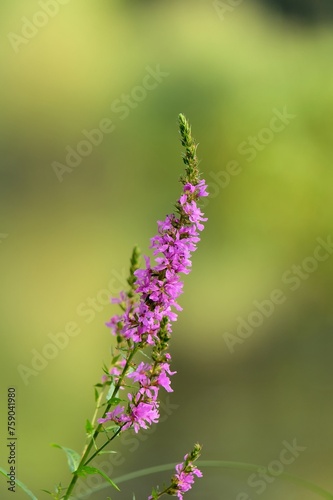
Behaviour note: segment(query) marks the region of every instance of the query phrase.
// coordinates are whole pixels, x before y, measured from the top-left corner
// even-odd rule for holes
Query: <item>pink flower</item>
[[[202,472],[193,464],[193,457],[192,460],[189,454],[188,454],[184,456],[184,463],[177,464],[175,468],[176,472],[174,479],[175,487],[177,496],[179,500],[183,500],[183,494],[193,487],[194,480],[194,476],[201,477],[203,476]]]
[[[140,402],[134,403],[136,402],[130,404],[130,413],[125,417],[124,415],[123,421],[126,422],[122,430],[125,430],[133,425],[134,430],[137,434],[140,428],[148,429],[148,424],[157,423],[159,418],[159,413],[156,402],[150,403]],[[130,400],[133,400],[133,397],[130,393],[128,396]]]
[[[124,414],[125,410],[124,406],[117,405],[115,409],[111,412],[106,413],[105,418],[102,418],[98,419],[98,423],[103,424],[110,421],[113,421],[119,425],[121,422],[122,415]]]
[[[192,452],[185,455],[183,463],[177,464],[175,468],[176,472],[172,478],[170,486],[161,493],[157,490],[157,494],[161,497],[163,493],[174,496],[177,496],[179,500],[183,500],[183,496],[187,491],[191,489],[194,482],[195,478],[194,476],[198,477],[202,477],[202,473],[193,463],[199,458],[201,450],[201,445],[196,444]],[[153,495],[148,497],[148,500],[152,500],[154,497]]]
[[[159,376],[157,380],[159,385],[163,387],[167,392],[173,392],[173,390],[171,387],[171,383],[170,379],[166,374],[164,371],[162,371]]]
[[[176,207],[178,213],[167,215],[164,221],[158,221],[158,234],[150,240],[156,262],[151,263],[150,258],[145,256],[145,268],[134,271],[137,300],[133,301],[124,291],[112,302],[118,302],[123,308],[123,314],[114,316],[107,324],[113,334],[122,337],[127,343],[140,344],[140,348],[150,345],[155,350],[154,364],[141,363],[123,378],[126,387],[126,378],[139,385],[134,397],[129,393],[130,402],[126,410],[123,406],[118,406],[103,419],[101,423],[112,420],[124,430],[132,426],[136,431],[158,421],[159,416],[157,399],[159,390],[162,386],[167,392],[172,392],[170,377],[175,373],[170,371],[169,363],[171,359],[159,349],[161,329],[165,329],[163,335],[170,335],[172,328],[172,322],[178,318],[175,311],[183,309],[177,302],[184,289],[180,274],[188,274],[192,268],[191,255],[200,240],[199,233],[204,227],[202,223],[206,221],[197,203],[200,197],[207,196],[205,181],[197,179],[197,183],[186,182]],[[116,365],[111,374],[116,377],[120,377],[121,371]],[[191,479],[183,475],[178,477],[184,484]],[[166,350],[168,337],[164,337],[165,346]]]
[[[135,370],[127,375],[128,378],[132,378],[135,382],[140,382],[142,385],[146,383],[149,377],[148,373],[152,370],[152,366],[150,364],[141,362]]]

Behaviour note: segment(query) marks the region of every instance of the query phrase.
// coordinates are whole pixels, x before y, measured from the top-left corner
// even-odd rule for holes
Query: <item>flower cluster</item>
[[[156,500],[165,494],[177,496],[179,500],[183,500],[183,496],[187,491],[191,489],[194,482],[194,476],[201,477],[203,476],[202,472],[192,463],[199,458],[201,450],[201,446],[198,444],[196,444],[192,452],[185,455],[184,458],[184,462],[177,464],[175,468],[176,472],[171,480],[171,484],[166,489],[161,492],[157,490],[153,490],[152,495],[148,497],[148,500]]]
[[[193,487],[194,480],[194,476],[202,477],[202,473],[196,466],[192,465],[192,463],[187,461],[188,459],[188,455],[185,455],[184,460],[186,462],[176,465],[176,473],[174,477],[175,487],[177,496],[179,500],[183,500],[183,494]]]
[[[125,312],[121,315],[114,315],[108,324],[113,334],[122,336],[126,339],[137,343],[154,345],[164,317],[172,321],[177,320],[177,315],[172,308],[182,310],[176,300],[182,292],[183,284],[180,279],[179,273],[189,274],[191,263],[190,258],[192,253],[196,248],[196,243],[200,240],[198,232],[204,228],[202,222],[206,220],[196,202],[201,197],[208,195],[204,180],[199,180],[197,186],[186,182],[181,196],[176,205],[178,214],[168,215],[164,221],[158,221],[158,234],[151,239],[151,247],[154,251],[154,255],[162,254],[164,256],[155,258],[157,264],[152,268],[149,257],[145,257],[146,265],[145,269],[139,269],[134,272],[136,279],[136,293],[140,295],[140,299],[134,308],[132,299],[122,292],[119,299],[113,299],[113,302],[121,303]],[[167,328],[171,332],[171,325]]]
[[[208,196],[206,182],[201,180],[197,166],[196,149],[188,123],[180,115],[180,130],[183,144],[187,150],[183,160],[187,166],[185,176],[181,179],[183,186],[182,193],[175,206],[175,213],[166,216],[165,220],[158,222],[158,234],[151,239],[151,247],[155,260],[152,265],[149,257],[145,257],[145,268],[141,269],[135,266],[135,259],[132,258],[131,276],[128,281],[131,287],[130,293],[123,292],[112,302],[119,303],[123,314],[113,316],[107,325],[116,337],[125,354],[122,365],[123,371],[117,370],[109,373],[110,383],[114,386],[118,384],[117,390],[130,387],[127,405],[121,404],[119,398],[115,403],[109,406],[102,418],[97,421],[101,424],[114,422],[122,431],[132,427],[136,432],[159,420],[159,407],[158,394],[161,387],[170,392],[172,391],[170,377],[175,373],[170,370],[171,357],[167,350],[173,323],[177,318],[177,313],[181,308],[177,301],[184,287],[179,274],[189,274],[191,266],[191,255],[200,239],[199,232],[203,230],[205,219],[198,205],[199,198]],[[147,347],[151,350],[151,362],[134,364],[132,354]],[[133,390],[132,382],[136,383],[136,388]],[[115,407],[109,412],[110,406]],[[104,384],[108,375],[103,380]]]
[[[151,346],[153,363],[141,363],[126,376],[139,384],[137,395],[128,394],[129,404],[126,412],[124,405],[120,405],[100,419],[98,423],[114,422],[125,430],[131,426],[136,431],[158,421],[158,388],[163,387],[168,393],[172,391],[169,377],[175,373],[170,370],[171,355],[165,352],[171,331],[171,321],[178,319],[175,310],[181,310],[177,300],[182,291],[183,285],[179,273],[189,274],[191,265],[191,253],[196,250],[196,244],[200,240],[199,233],[204,227],[202,223],[206,220],[197,204],[198,198],[208,195],[205,182],[198,179],[198,184],[184,183],[183,192],[176,205],[177,214],[168,215],[164,221],[158,221],[158,234],[151,239],[151,247],[155,256],[156,265],[152,266],[149,258],[145,256],[146,268],[134,271],[137,301],[123,292],[113,302],[120,303],[124,311],[122,315],[115,315],[107,324],[117,337],[140,347]]]

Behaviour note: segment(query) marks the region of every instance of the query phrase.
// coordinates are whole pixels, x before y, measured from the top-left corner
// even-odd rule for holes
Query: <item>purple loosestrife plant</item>
[[[181,194],[175,206],[175,212],[169,215],[162,221],[158,221],[158,233],[150,240],[154,258],[153,264],[149,257],[145,257],[145,268],[139,268],[139,251],[136,246],[132,252],[130,271],[128,280],[129,288],[111,301],[120,305],[121,313],[113,316],[107,324],[111,332],[116,338],[116,345],[110,367],[104,367],[104,374],[100,383],[95,386],[96,409],[92,421],[86,421],[87,443],[81,455],[72,450],[55,444],[66,452],[73,479],[67,488],[58,487],[54,498],[67,500],[72,497],[78,477],[93,474],[100,474],[117,489],[119,489],[103,471],[89,465],[96,456],[120,434],[132,428],[136,433],[159,421],[159,392],[161,388],[168,392],[172,392],[170,377],[177,373],[170,368],[171,357],[168,351],[168,345],[172,331],[172,324],[177,318],[177,313],[181,308],[177,301],[183,290],[181,274],[189,274],[191,267],[191,254],[195,251],[206,220],[198,206],[199,199],[208,195],[205,181],[200,178],[196,153],[197,146],[192,138],[191,129],[184,115],[180,114],[179,119],[181,142],[185,149],[183,160],[186,166],[185,173],[180,179],[183,186]],[[170,486],[161,491],[154,490],[148,499],[157,499],[166,494],[183,498],[183,494],[190,489],[194,481],[194,476],[201,477],[201,473],[193,464],[200,454],[201,446],[195,444],[194,451],[184,456],[184,463],[177,465],[175,474],[172,478]],[[145,362],[137,361],[138,354],[144,354]]]
[[[67,487],[57,486],[54,492],[43,490],[57,500],[73,499],[78,478],[99,473],[107,482],[102,487],[109,483],[118,490],[117,485],[101,470],[89,464],[120,434],[132,428],[135,434],[159,421],[159,392],[161,388],[172,393],[171,378],[176,372],[171,370],[171,357],[167,349],[172,331],[172,325],[181,309],[177,301],[184,287],[179,275],[189,273],[191,266],[191,256],[197,245],[205,220],[197,203],[201,197],[207,196],[205,180],[200,179],[196,154],[196,145],[192,139],[190,126],[183,115],[179,115],[181,141],[186,150],[183,159],[186,166],[185,174],[181,179],[183,187],[174,212],[158,223],[158,234],[150,240],[155,262],[145,256],[145,268],[139,268],[139,249],[135,247],[132,254],[128,282],[129,288],[111,301],[120,305],[121,313],[112,317],[107,324],[117,341],[109,368],[105,366],[101,381],[95,385],[96,408],[92,420],[86,422],[87,442],[81,454],[71,449],[55,445],[66,453],[72,478]],[[183,500],[184,494],[191,489],[196,477],[202,477],[202,473],[194,463],[200,456],[201,446],[196,444],[193,450],[184,456],[184,461],[178,464],[168,486],[153,489],[147,500],[157,500],[167,494]],[[280,477],[326,499],[333,500],[333,495],[316,484],[282,471]],[[206,462],[201,465],[242,470],[256,473],[266,467],[253,464],[215,460]],[[0,473],[11,486],[7,488],[14,493],[16,485],[32,500],[39,500],[24,484],[15,477],[15,467],[11,466],[9,473],[0,466]],[[172,469],[169,464],[138,471],[124,475],[127,480],[149,473]],[[266,476],[277,476],[268,470]],[[124,476],[116,481],[124,481]],[[114,453],[113,449],[104,452]],[[144,356],[145,362],[138,358]]]
[[[200,198],[208,195],[205,181],[200,178],[196,153],[196,145],[191,134],[191,129],[184,115],[179,115],[181,142],[185,149],[183,157],[186,168],[181,180],[183,187],[174,212],[158,223],[158,234],[151,239],[154,260],[152,264],[149,257],[145,257],[145,268],[139,268],[139,249],[135,247],[132,254],[128,284],[129,288],[111,301],[119,305],[121,313],[112,317],[107,325],[116,339],[116,346],[113,351],[110,366],[103,368],[104,373],[100,382],[95,385],[96,408],[92,420],[86,420],[86,443],[81,454],[71,449],[55,445],[66,453],[72,477],[68,487],[56,486],[54,493],[43,489],[55,500],[73,500],[78,478],[98,474],[119,491],[118,487],[106,473],[90,464],[101,453],[114,453],[114,450],[103,451],[119,434],[133,428],[135,434],[159,421],[159,392],[161,388],[172,393],[171,378],[176,372],[171,370],[171,357],[168,351],[168,344],[171,337],[173,323],[177,318],[177,311],[182,310],[177,301],[182,291],[183,285],[180,275],[190,273],[192,252],[196,250],[205,219],[198,205]],[[147,500],[157,500],[164,495],[170,495],[182,500],[185,493],[191,489],[196,477],[202,477],[202,473],[194,464],[201,454],[201,445],[195,444],[193,450],[185,455],[182,463],[177,464],[169,485],[152,490]],[[333,500],[333,495],[316,484],[281,471],[280,477],[324,498]],[[17,485],[31,500],[39,500],[24,484],[16,478],[12,465],[9,472],[0,467],[0,473],[10,485],[9,490],[14,491]],[[205,462],[205,466],[214,466],[257,472],[265,467],[253,464],[217,460]],[[126,474],[126,480],[148,473],[173,469],[168,464]],[[144,356],[145,362],[139,356]],[[124,480],[124,476],[117,481]]]

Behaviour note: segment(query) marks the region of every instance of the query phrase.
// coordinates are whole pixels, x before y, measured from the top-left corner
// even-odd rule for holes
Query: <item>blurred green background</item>
[[[307,448],[283,471],[303,477],[333,492],[332,473],[332,346],[332,256],[315,265],[309,260],[319,242],[332,234],[333,35],[323,1],[313,18],[297,8],[297,2],[290,2],[292,17],[285,17],[287,2],[280,2],[280,9],[270,11],[268,3],[245,2],[215,3],[208,1],[61,1],[45,10],[43,2],[2,1],[0,25],[2,44],[0,251],[2,310],[0,466],[6,467],[6,390],[11,385],[17,389],[18,475],[41,499],[49,497],[41,489],[50,489],[60,480],[66,485],[70,478],[63,453],[48,446],[53,442],[81,451],[86,418],[93,412],[93,384],[100,379],[102,362],[108,362],[112,339],[104,324],[117,309],[108,304],[108,296],[121,290],[134,243],[146,254],[158,220],[168,214],[179,194],[182,165],[177,120],[178,112],[187,114],[199,146],[200,165],[212,193],[203,209],[209,219],[193,263],[193,271],[185,280],[184,309],[175,325],[172,343],[173,367],[178,372],[173,381],[174,393],[164,397],[163,421],[151,433],[117,442],[118,453],[98,462],[114,478],[145,467],[179,461],[196,440],[204,445],[203,459],[245,462],[267,466],[279,457],[286,441]],[[242,500],[315,499],[320,496],[276,479],[261,491],[248,484],[249,472],[205,467],[203,477],[185,498]],[[225,333],[236,335],[238,324],[258,309],[253,302],[268,300],[273,290],[281,289],[285,300],[230,352]],[[103,499],[147,498],[152,486],[170,477],[166,472],[122,484],[122,493],[104,490],[88,498]],[[45,347],[72,322],[76,323],[80,334],[69,338],[65,348]],[[314,266],[294,291],[286,278],[294,276],[293,265]],[[33,356],[44,349],[51,358],[31,373]],[[20,491],[9,493],[3,477],[0,482],[1,498],[26,498]],[[81,143],[102,124],[109,131],[90,135],[96,144]],[[292,117],[273,121],[285,108]],[[232,164],[237,175],[226,176]],[[65,164],[69,150],[73,164]]]

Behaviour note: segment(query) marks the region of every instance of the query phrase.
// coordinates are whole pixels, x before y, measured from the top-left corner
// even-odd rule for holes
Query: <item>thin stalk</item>
[[[99,448],[95,451],[93,455],[89,458],[85,464],[86,465],[92,461],[95,457],[96,456],[111,442],[114,438],[118,436],[121,431],[122,427],[120,427],[111,438],[107,441]]]
[[[77,471],[74,471],[72,479],[63,498],[65,500],[69,500],[70,496],[73,491],[79,476],[78,476],[77,472],[90,460],[87,461],[89,454],[94,443],[102,428],[102,424],[99,424],[89,442],[85,447],[82,454],[82,457],[78,466]],[[122,373],[117,383],[110,399],[112,400],[115,397],[119,390],[122,382],[124,378],[129,367],[131,361],[138,349],[136,345],[129,355]],[[110,409],[113,403],[108,403],[104,411],[102,418],[105,418],[106,414]],[[102,450],[108,442],[102,446]],[[93,458],[96,454],[94,452]],[[115,433],[114,437],[117,435]]]

